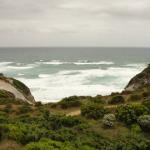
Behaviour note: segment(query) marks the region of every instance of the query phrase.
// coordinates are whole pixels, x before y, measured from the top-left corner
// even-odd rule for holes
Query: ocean
[[[56,102],[60,100],[65,97],[76,95],[80,95],[84,96],[88,95],[92,96],[101,95],[106,95],[112,92],[118,92],[122,91],[127,84],[131,78],[144,69],[150,62],[150,48],[122,48],[120,47],[116,48],[96,47],[70,48],[72,47],[44,48],[40,47],[36,48],[12,48],[0,48],[0,73],[2,73],[9,77],[13,77],[23,82],[30,88],[32,93],[37,101],[48,102]]]

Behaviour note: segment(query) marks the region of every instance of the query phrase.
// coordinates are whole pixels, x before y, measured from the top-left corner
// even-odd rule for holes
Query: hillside
[[[147,87],[150,87],[150,63],[147,68],[142,71],[142,72],[138,74],[130,80],[129,84],[126,86],[125,90],[128,91],[132,91]]]
[[[3,89],[3,94],[7,93],[5,100],[0,96],[0,150],[149,150],[150,144],[150,87],[149,83],[150,75],[149,73],[150,69],[149,65],[143,72],[133,78],[123,92],[119,93],[112,93],[111,95],[105,96],[98,95],[94,97],[88,96],[73,96],[62,99],[59,103],[53,103],[43,104],[40,102],[35,102],[32,106],[28,101],[16,99],[16,93],[12,93]],[[129,87],[134,87],[131,91]],[[28,94],[29,90],[24,93]],[[4,75],[2,80],[4,81]]]
[[[13,95],[12,98],[15,99],[21,100],[29,103],[32,104],[35,102],[34,98],[31,93],[29,88],[21,82],[17,80],[12,78],[6,77],[2,74],[0,74],[0,97],[7,98],[7,92],[8,94],[11,93]],[[9,98],[11,98],[10,96]]]

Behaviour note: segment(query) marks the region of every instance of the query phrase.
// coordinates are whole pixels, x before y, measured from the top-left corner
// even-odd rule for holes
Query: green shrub
[[[32,108],[27,104],[25,104],[19,107],[19,112],[17,113],[21,114],[28,113],[32,111]]]
[[[68,97],[63,99],[59,102],[59,104],[61,107],[61,108],[65,109],[71,107],[75,107],[80,106],[80,104],[79,97],[75,96],[70,96],[72,97]]]
[[[71,116],[67,116],[55,115],[51,115],[50,118],[50,124],[53,130],[59,129],[63,127],[72,127],[82,123],[82,122],[79,118]]]
[[[142,95],[145,99],[146,98],[150,97],[150,92],[143,92]]]
[[[35,106],[38,107],[42,106],[42,104],[39,100],[39,102],[35,102]]]
[[[12,105],[11,104],[7,104],[7,106],[6,104],[3,110],[3,111],[7,113],[11,113],[13,110],[12,109]]]
[[[15,99],[15,95],[12,93],[8,91],[4,90],[0,90],[0,99],[3,98],[8,98]]]
[[[112,91],[111,96],[116,96],[120,94],[119,92],[113,92]]]
[[[113,96],[112,99],[111,98],[108,102],[108,104],[120,104],[125,102],[124,97],[120,95],[116,95],[118,96]]]
[[[0,105],[12,104],[19,105],[25,103],[23,101],[11,98],[0,98]]]
[[[48,137],[50,135],[50,131],[49,131],[42,127],[39,128],[35,125],[31,125],[23,123],[17,123],[15,124],[7,124],[3,126],[3,130],[5,130],[5,137],[6,135],[8,139],[11,139],[17,141],[18,143],[25,144],[29,142],[36,141],[37,141],[43,137]]]
[[[129,125],[133,124],[137,122],[137,118],[141,115],[148,114],[149,112],[149,111],[145,106],[138,104],[129,104],[127,105],[122,105],[118,107],[117,106],[116,114],[116,118],[120,121],[124,122],[125,124]]]
[[[138,123],[144,131],[149,131],[150,133],[150,115],[143,115],[138,118]]]
[[[135,124],[131,125],[131,132],[137,134],[141,133],[142,132],[141,128],[138,124]]]
[[[23,83],[18,80],[14,79],[11,80],[13,80],[13,84],[18,90],[27,95],[30,94],[30,91],[28,87]]]
[[[63,142],[67,141],[71,142],[75,140],[77,135],[75,134],[77,133],[73,132],[74,131],[69,128],[62,128],[58,130],[57,130],[51,134],[50,135],[49,137],[54,140]]]
[[[142,96],[141,98],[141,95],[133,94],[135,95],[130,95],[130,98],[129,96],[128,101],[136,101],[141,100]]]
[[[130,134],[123,136],[117,138],[116,143],[115,142],[113,150],[149,150],[150,144],[150,140],[145,138],[140,134]]]
[[[106,108],[105,110],[103,106],[91,103],[87,104],[86,104],[81,107],[81,115],[87,117],[87,118],[98,119],[103,117],[106,112]]]
[[[24,150],[75,150],[72,146],[71,144],[65,142],[63,143],[64,142],[59,142],[48,139],[42,139],[38,142],[35,142],[27,144],[23,149]]]
[[[109,127],[110,128],[114,126],[114,123],[116,119],[114,114],[105,114],[102,121],[104,126],[105,127]]]
[[[104,104],[104,100],[103,102],[102,97],[101,95],[96,95],[98,96],[92,97],[89,98],[91,102],[93,102],[99,104]]]
[[[143,101],[142,104],[148,108],[150,111],[150,98],[148,99]]]

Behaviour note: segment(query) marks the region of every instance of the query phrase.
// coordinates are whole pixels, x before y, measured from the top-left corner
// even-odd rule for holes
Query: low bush
[[[139,117],[137,123],[138,121],[138,123],[144,131],[146,131],[150,132],[150,115],[143,115]]]
[[[110,128],[114,126],[114,121],[115,123],[116,118],[114,114],[105,114],[102,121],[103,123],[104,128],[105,127],[109,127]]]
[[[92,97],[89,98],[91,102],[93,102],[99,104],[104,104],[104,100],[103,102],[102,97],[101,95],[96,95],[98,96]]]
[[[3,98],[8,98],[15,99],[15,95],[12,93],[8,91],[4,90],[0,90],[0,99]]]
[[[146,98],[150,97],[150,92],[143,92],[142,95],[145,99]]]
[[[133,94],[134,95],[130,95],[130,98],[129,96],[128,101],[136,101],[141,100],[142,96],[141,95]]]
[[[35,142],[27,144],[23,149],[24,150],[75,150],[71,144],[64,142],[59,142],[48,139],[42,139],[38,142]]]
[[[72,97],[68,97],[63,99],[58,103],[61,107],[61,108],[65,109],[71,107],[75,107],[80,106],[80,104],[79,97],[75,96],[70,96]]]
[[[23,103],[23,101],[11,98],[0,98],[0,105],[12,104],[19,105],[25,103],[24,101]]]
[[[81,119],[77,118],[78,117],[67,116],[53,115],[51,115],[49,121],[50,121],[50,125],[53,130],[59,129],[63,127],[72,127],[82,123]]]
[[[7,106],[6,104],[3,110],[4,112],[9,113],[13,112],[12,107],[12,105],[11,104],[7,104]]]
[[[142,132],[141,128],[138,124],[135,124],[131,125],[131,132],[135,134],[138,134]]]
[[[22,114],[31,112],[32,110],[31,106],[27,104],[23,104],[25,105],[20,106],[18,112],[18,114]]]
[[[145,100],[141,103],[144,105],[145,106],[150,110],[150,98]]]
[[[105,110],[103,106],[91,103],[87,104],[86,104],[81,107],[81,115],[86,117],[87,118],[98,119],[103,117],[106,112],[106,108]]]
[[[108,104],[120,104],[125,102],[124,97],[120,95],[116,95],[118,96],[113,96],[108,102]]]
[[[14,79],[11,80],[13,80],[13,84],[18,90],[27,95],[30,94],[30,91],[28,87],[23,83],[18,80]]]
[[[141,115],[148,114],[149,112],[148,108],[143,105],[137,104],[130,104],[126,105],[123,105],[119,106],[116,110],[116,118],[120,121],[124,122],[125,124],[129,125],[133,124],[137,122],[137,118]]]

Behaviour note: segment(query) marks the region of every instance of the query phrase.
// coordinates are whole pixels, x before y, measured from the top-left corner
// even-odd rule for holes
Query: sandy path
[[[17,99],[19,99],[26,100],[26,99],[22,93],[20,92],[14,87],[10,84],[2,80],[0,80],[0,89],[2,89],[10,92],[14,94]]]

